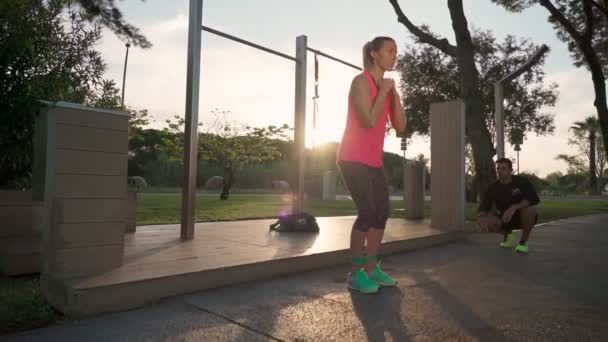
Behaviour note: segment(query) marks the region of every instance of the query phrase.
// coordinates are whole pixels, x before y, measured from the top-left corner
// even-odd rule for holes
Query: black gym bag
[[[278,221],[270,225],[270,231],[287,232],[319,232],[319,227],[314,216],[306,213],[302,213],[298,214],[292,214],[280,217],[279,217]]]

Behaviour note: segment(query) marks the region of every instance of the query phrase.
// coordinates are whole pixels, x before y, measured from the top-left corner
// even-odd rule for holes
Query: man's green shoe
[[[348,288],[364,293],[376,293],[379,289],[379,285],[375,282],[370,279],[366,272],[362,269],[358,269],[348,274],[348,278],[347,280],[348,284]]]
[[[515,240],[515,234],[511,232],[505,235],[503,242],[500,243],[500,246],[504,248],[510,248],[512,247]]]
[[[371,273],[369,275],[370,280],[371,280],[382,286],[395,286],[398,282],[393,278],[389,276],[381,270],[380,265],[376,264],[373,269]]]
[[[518,245],[515,250],[520,253],[524,254],[528,254],[528,244],[527,242],[523,242]]]

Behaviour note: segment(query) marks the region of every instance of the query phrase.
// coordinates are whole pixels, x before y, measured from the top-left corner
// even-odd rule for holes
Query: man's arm
[[[523,197],[522,201],[519,202],[510,206],[508,212],[505,212],[505,216],[504,219],[509,222],[511,218],[515,211],[532,206],[537,205],[540,201],[538,196],[531,182],[522,176],[520,184],[518,184],[521,189]]]
[[[528,179],[522,177],[522,182],[521,186],[524,199],[519,203],[517,204],[519,209],[531,206],[539,205],[540,200],[537,193],[532,184]]]

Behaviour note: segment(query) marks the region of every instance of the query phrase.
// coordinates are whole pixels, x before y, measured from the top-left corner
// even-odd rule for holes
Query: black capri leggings
[[[345,161],[340,161],[337,163],[342,178],[351,195],[358,210],[357,218],[352,229],[367,232],[371,226],[376,229],[385,229],[390,209],[388,185],[383,168],[376,168],[360,163]]]

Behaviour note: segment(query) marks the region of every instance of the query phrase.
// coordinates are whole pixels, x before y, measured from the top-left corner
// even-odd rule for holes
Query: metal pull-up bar
[[[202,25],[203,0],[190,0],[188,40],[186,95],[185,127],[184,166],[185,171],[182,196],[181,240],[190,240],[194,238],[196,187],[198,141],[198,111],[202,42],[201,44],[202,31],[206,31],[295,62],[294,140],[298,154],[296,161],[297,179],[297,198],[293,206],[293,214],[303,214],[304,200],[304,181],[303,181],[305,157],[306,90],[307,51],[311,51],[317,54],[354,68],[360,70],[361,68],[317,50],[307,48],[307,37],[303,35],[296,38],[296,57],[265,47],[206,26]]]
[[[360,67],[343,60],[332,56],[325,53],[319,50],[318,50],[308,47],[307,50],[319,55],[335,61],[343,64],[350,67],[358,70],[362,70],[362,68]]]
[[[250,46],[269,53],[288,59],[293,61],[297,61],[297,59],[291,56],[263,46],[251,42],[241,38],[236,37],[231,35],[214,29],[206,26],[202,24],[202,30],[209,32],[228,39]]]
[[[197,132],[198,122],[198,97],[200,78],[200,60],[202,46],[201,41],[202,31],[206,31],[237,42],[295,62],[294,140],[298,154],[296,161],[297,179],[296,183],[298,195],[293,205],[293,214],[303,213],[304,201],[305,140],[306,102],[307,37],[303,35],[296,38],[296,56],[294,57],[206,26],[202,25],[202,0],[190,0],[187,89],[186,104],[184,164],[185,170],[182,199],[181,239],[190,240],[194,238],[197,161],[196,157],[198,136]]]
[[[297,176],[296,187],[298,195],[293,204],[292,210],[294,214],[299,214],[303,212],[304,208],[304,183],[305,161],[305,136],[306,114],[306,80],[307,60],[306,56],[307,46],[307,36],[300,36],[296,38],[296,56],[294,57],[235,36],[201,25],[201,29],[214,34],[263,51],[296,62],[295,69],[294,134],[294,140],[298,154],[296,161]]]

